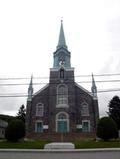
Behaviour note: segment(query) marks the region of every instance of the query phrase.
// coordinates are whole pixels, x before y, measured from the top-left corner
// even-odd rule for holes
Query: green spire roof
[[[61,20],[61,25],[59,37],[57,48],[58,49],[62,47],[66,48],[67,50],[67,47],[64,34],[63,24],[63,20]]]
[[[94,78],[93,73],[92,74],[92,85],[91,89],[93,96],[93,97],[97,97],[97,89]]]
[[[96,86],[93,74],[92,72],[92,87],[95,88]]]
[[[70,68],[71,66],[70,59],[71,53],[68,51],[65,39],[63,26],[63,22],[61,19],[61,23],[59,37],[58,44],[56,50],[53,55],[54,55],[54,60],[53,67],[56,68],[60,68],[61,66],[61,62],[65,68]]]
[[[33,75],[31,75],[31,81],[30,79],[29,89],[33,89],[32,86],[33,81],[32,83],[33,80]]]
[[[28,90],[28,101],[31,101],[32,100],[33,88],[33,81],[32,83],[33,79],[33,75],[31,75],[31,78]]]

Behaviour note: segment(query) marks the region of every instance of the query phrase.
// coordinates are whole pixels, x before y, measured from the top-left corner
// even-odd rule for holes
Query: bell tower
[[[61,20],[61,24],[59,36],[58,44],[56,48],[56,51],[54,53],[54,61],[53,68],[60,68],[61,64],[64,65],[64,68],[71,68],[70,57],[71,55],[67,48],[66,42],[64,34],[63,24],[63,20]]]

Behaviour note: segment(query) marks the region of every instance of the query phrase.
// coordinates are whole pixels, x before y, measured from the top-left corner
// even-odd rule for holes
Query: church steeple
[[[62,47],[66,48],[67,50],[66,40],[65,39],[63,25],[63,20],[61,20],[61,25],[59,37],[57,48],[58,49]]]
[[[32,83],[33,79],[33,75],[31,75],[31,78],[28,90],[28,101],[31,101],[32,100],[33,90],[33,81]]]
[[[62,66],[65,68],[69,68],[71,67],[70,58],[70,52],[68,51],[65,38],[63,26],[63,20],[61,20],[61,24],[60,31],[59,35],[58,44],[56,48],[56,51],[54,53],[54,61],[53,68],[60,68],[61,66],[61,62],[62,64]]]
[[[94,99],[97,99],[97,89],[94,78],[93,73],[92,72],[92,84],[91,91]]]

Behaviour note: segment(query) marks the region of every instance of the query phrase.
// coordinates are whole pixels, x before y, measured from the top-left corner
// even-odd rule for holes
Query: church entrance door
[[[57,114],[56,117],[56,131],[59,133],[65,133],[69,132],[69,121],[68,114],[64,112],[61,112]]]
[[[58,132],[61,133],[66,133],[67,131],[67,121],[61,120],[62,121],[58,121]]]

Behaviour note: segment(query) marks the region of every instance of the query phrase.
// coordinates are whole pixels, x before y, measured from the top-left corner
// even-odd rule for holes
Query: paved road
[[[44,152],[0,152],[0,159],[120,159],[120,151],[115,151],[117,152],[112,151],[114,152],[51,152],[53,153],[47,152],[42,153]]]

